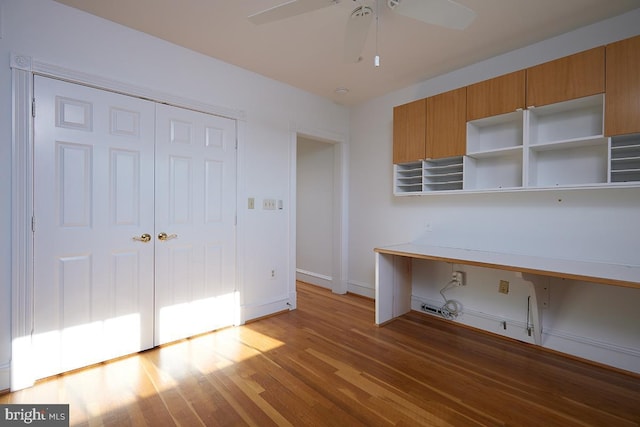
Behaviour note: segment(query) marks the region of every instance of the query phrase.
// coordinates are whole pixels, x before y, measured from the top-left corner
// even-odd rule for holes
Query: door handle
[[[158,234],[158,239],[162,241],[170,240],[178,237],[178,235],[176,234],[168,234],[164,232],[162,232]]]
[[[135,236],[134,235],[133,240],[144,242],[149,242],[151,239],[151,235],[147,233],[145,233],[140,236]]]

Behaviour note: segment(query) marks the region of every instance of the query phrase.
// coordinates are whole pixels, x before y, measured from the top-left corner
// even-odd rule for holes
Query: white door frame
[[[343,135],[302,126],[291,122],[290,127],[291,132],[290,137],[290,187],[291,213],[289,226],[290,230],[290,250],[289,259],[292,264],[290,282],[293,288],[289,292],[295,297],[296,270],[296,229],[297,215],[296,211],[297,189],[297,145],[298,137],[304,137],[316,141],[334,144],[333,175],[333,211],[332,215],[333,231],[331,291],[338,294],[345,294],[348,290],[348,277],[347,273],[348,257],[348,195],[347,191],[348,187],[347,179],[348,151],[347,138]]]
[[[10,63],[12,78],[12,192],[11,200],[12,230],[11,240],[12,250],[11,270],[12,278],[11,290],[12,294],[12,331],[11,391],[32,386],[35,379],[29,374],[30,358],[30,339],[33,328],[33,236],[32,232],[33,204],[33,122],[32,111],[33,89],[33,76],[36,74],[137,97],[237,120],[240,128],[246,120],[245,112],[199,102],[165,93],[119,82],[108,78],[76,71],[37,61],[29,56],[12,53]]]

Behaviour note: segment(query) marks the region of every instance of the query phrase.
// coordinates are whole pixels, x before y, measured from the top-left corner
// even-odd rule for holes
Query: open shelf
[[[579,144],[560,144],[554,150],[546,146],[542,149],[532,149],[529,154],[528,187],[551,187],[607,183],[608,163],[608,146],[606,138],[600,138],[599,143]]]
[[[529,142],[530,146],[558,141],[573,140],[603,136],[603,94],[595,95],[541,107],[529,109]]]
[[[522,148],[518,146],[518,150],[508,150],[494,151],[491,156],[485,155],[475,157],[470,155],[465,158],[465,169],[464,189],[494,189],[517,188],[522,187],[523,165]]]
[[[472,121],[467,123],[467,154],[480,153],[487,151],[492,151],[520,146],[523,144],[523,111],[516,111],[514,112]]]

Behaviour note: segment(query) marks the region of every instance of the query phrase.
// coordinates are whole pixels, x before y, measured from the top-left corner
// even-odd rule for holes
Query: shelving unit
[[[426,192],[455,190],[459,190],[463,189],[463,156],[456,156],[442,159],[433,159],[416,162],[412,162],[394,165],[394,195],[401,195],[422,194]]]
[[[608,139],[603,136],[603,119],[604,97],[599,94],[528,110],[528,178],[526,182],[528,187],[549,187],[572,186],[590,184],[606,184],[608,180]]]
[[[603,133],[604,95],[601,94],[476,120],[467,123],[467,147],[465,156],[460,156],[394,165],[395,195],[427,194],[437,192],[514,190],[531,189],[592,187],[629,185],[640,186],[640,133],[621,136],[605,137]]]
[[[610,163],[610,182],[614,183],[635,182],[640,182],[640,134],[630,134],[632,135],[616,136],[611,138],[611,145],[610,150],[611,154]]]
[[[423,191],[422,179],[423,175],[423,166],[421,161],[413,162],[394,165],[394,194],[417,194]]]
[[[523,145],[524,113],[521,109],[514,112],[467,122],[467,156],[465,156],[464,175],[464,189],[500,189],[521,187],[523,182]]]
[[[431,160],[425,160],[423,163],[424,173],[423,177],[424,191],[462,190],[463,186],[463,156],[456,156],[443,159]]]

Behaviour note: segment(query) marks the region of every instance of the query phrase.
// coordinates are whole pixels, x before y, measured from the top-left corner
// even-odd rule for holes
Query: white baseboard
[[[586,337],[576,335],[569,332],[551,329],[542,329],[542,347],[620,369],[640,374],[640,349],[625,347]],[[526,322],[501,317],[465,308],[462,314],[451,321],[528,343],[534,344],[533,337],[528,335]],[[443,305],[443,301],[419,298],[412,296],[410,309],[436,316],[440,315],[423,311],[420,306],[424,303],[438,308]]]
[[[268,316],[273,314],[287,310],[290,310],[294,308],[294,304],[290,302],[289,298],[283,298],[266,303],[257,305],[244,305],[240,306],[240,324],[244,324],[248,321],[262,317]]]
[[[359,282],[349,281],[347,285],[347,290],[348,292],[363,296],[370,298],[375,298],[375,287],[367,283]]]
[[[331,276],[329,276],[301,269],[296,269],[296,280],[329,289],[332,290],[332,284],[333,280]]]
[[[577,336],[573,334],[563,331],[551,329],[543,331],[543,339],[544,347],[557,351],[618,368],[624,370],[640,374],[640,349],[626,347],[586,337]]]

